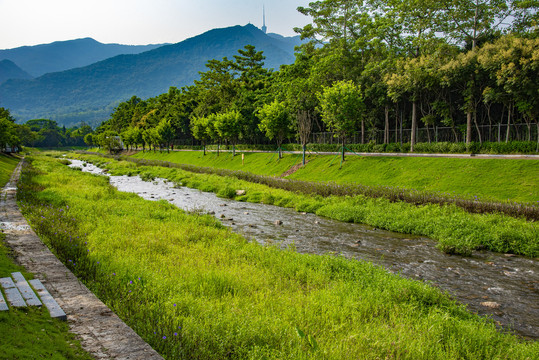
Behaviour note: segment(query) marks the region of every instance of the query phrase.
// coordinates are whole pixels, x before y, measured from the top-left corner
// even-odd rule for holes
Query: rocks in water
[[[207,213],[210,215],[215,215],[215,211],[211,211]]]
[[[220,217],[221,219],[225,219],[227,217],[223,214],[221,214]]]
[[[320,222],[318,221],[313,222],[316,224],[320,224]]]
[[[244,215],[249,215],[249,212],[244,212]]]
[[[228,205],[226,204],[221,204],[218,206],[225,207]]]
[[[499,308],[501,305],[499,303],[491,301],[487,301],[485,302],[481,302],[480,305],[481,305],[488,308],[495,309]]]
[[[236,195],[238,196],[242,196],[246,194],[246,190],[236,190]]]
[[[280,220],[277,220],[273,222],[275,223],[273,224],[277,225],[281,225],[284,223]]]

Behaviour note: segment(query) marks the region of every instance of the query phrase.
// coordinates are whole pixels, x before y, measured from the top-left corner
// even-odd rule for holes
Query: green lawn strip
[[[19,158],[3,154],[0,151],[0,188],[2,188],[6,185],[10,178],[11,174],[20,160]]]
[[[226,152],[221,152],[218,156],[216,152],[209,152],[204,156],[202,151],[178,151],[166,152],[140,151],[132,157],[143,159],[167,161],[177,163],[226,169],[247,171],[255,174],[275,176],[279,176],[289,169],[296,160],[296,164],[301,163],[301,156],[284,153],[283,159],[279,160],[277,153],[260,153],[244,152],[244,161],[242,166],[242,153],[238,152],[236,156],[232,158],[232,153]]]
[[[383,198],[374,199],[363,196],[347,197],[325,197],[300,194],[239,180],[235,178],[193,173],[174,168],[139,166],[131,162],[119,161],[91,155],[73,155],[93,162],[110,170],[111,174],[121,175],[125,174],[134,175],[139,174],[147,180],[160,177],[185,186],[215,193],[222,197],[235,198],[242,201],[259,202],[293,208],[299,211],[311,212],[323,216],[342,221],[366,224],[396,232],[427,236],[437,241],[440,249],[446,252],[467,255],[474,250],[485,249],[497,252],[519,254],[534,258],[539,256],[539,223],[497,214],[471,214],[453,205],[443,206],[430,204],[419,206],[402,202],[391,202]],[[246,195],[236,197],[235,192],[239,189],[247,190]]]
[[[371,264],[328,255],[324,256],[307,255],[252,243],[226,229],[214,217],[187,213],[163,201],[156,202],[146,201],[135,195],[117,192],[105,178],[72,170],[49,158],[42,157],[33,162],[39,171],[25,170],[20,197],[24,211],[35,229],[77,274],[150,344],[167,358],[230,359],[337,359],[364,358],[445,359],[477,358],[488,359],[507,358],[518,359],[532,358],[539,352],[539,343],[522,341],[513,336],[497,332],[493,323],[468,312],[440,291],[423,283],[401,278]]]
[[[503,159],[476,159],[393,157],[368,157],[352,155],[347,157],[341,168],[339,159],[334,156],[310,155],[308,164],[288,178],[308,181],[346,183],[354,183],[371,186],[387,186],[446,193],[492,201],[539,202],[539,160]],[[203,156],[201,152],[177,151],[172,153],[148,152],[139,152],[132,157],[235,170],[240,170],[263,175],[281,175],[295,163],[301,163],[301,159],[297,160],[297,155],[287,154],[280,160],[266,153],[246,153],[243,167],[240,155],[233,159],[229,154],[221,154],[220,158],[212,154]]]

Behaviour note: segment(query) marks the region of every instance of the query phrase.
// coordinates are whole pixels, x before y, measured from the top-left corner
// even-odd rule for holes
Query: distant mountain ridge
[[[32,76],[23,70],[19,67],[13,62],[9,60],[5,59],[6,60],[0,60],[0,84],[9,79],[32,79]]]
[[[16,47],[12,49],[0,50],[0,60],[8,59],[16,64],[22,69],[35,77],[43,75],[47,73],[57,72],[89,65],[102,60],[122,54],[136,54],[154,49],[166,44],[146,45],[137,45],[103,44],[91,38],[82,38],[73,40],[52,42],[54,43],[31,46]]]
[[[179,43],[165,46],[135,55],[121,55],[98,62],[88,66],[55,73],[47,74],[33,80],[8,80],[0,86],[0,106],[9,108],[13,115],[20,121],[36,118],[49,118],[57,121],[61,124],[69,125],[83,121],[96,125],[107,119],[114,107],[134,95],[144,98],[155,96],[165,92],[172,86],[180,87],[192,84],[194,80],[199,78],[199,71],[205,71],[205,65],[208,60],[234,56],[246,45],[254,45],[258,51],[264,51],[266,67],[277,69],[283,64],[291,64],[294,60],[294,42],[287,38],[268,36],[252,25],[247,25],[212,30]]]

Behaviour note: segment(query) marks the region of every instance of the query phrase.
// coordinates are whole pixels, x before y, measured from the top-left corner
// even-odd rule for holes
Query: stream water
[[[406,277],[426,281],[446,291],[472,311],[492,318],[498,324],[528,338],[539,339],[539,264],[537,260],[516,256],[482,251],[473,253],[472,257],[450,256],[435,248],[436,243],[428,238],[388,232],[364,225],[345,223],[276,206],[242,202],[219,198],[214,194],[184,187],[175,188],[173,183],[160,179],[150,182],[142,181],[139,177],[110,176],[110,182],[120,191],[135,193],[148,200],[166,200],[187,211],[202,211],[220,218],[223,224],[259,243],[279,243],[283,248],[293,244],[298,252],[319,254],[330,253],[340,254],[346,257],[370,262],[381,265],[390,271]],[[85,172],[106,175],[102,170],[88,163],[85,167],[81,161],[72,160],[72,167],[81,167]]]

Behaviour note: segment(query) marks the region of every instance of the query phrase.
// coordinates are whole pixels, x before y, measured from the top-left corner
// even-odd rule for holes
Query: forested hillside
[[[0,60],[0,84],[9,79],[30,79],[33,77],[23,70],[10,60]]]
[[[0,50],[0,60],[4,59],[11,60],[24,70],[34,77],[38,77],[47,73],[63,71],[79,67],[83,67],[108,58],[122,54],[136,54],[154,49],[164,44],[150,45],[137,45],[103,44],[91,38],[80,39],[64,41],[59,41],[48,44],[44,44],[32,46],[26,46],[10,49]]]
[[[166,46],[136,55],[121,55],[84,67],[57,73],[48,74],[32,80],[14,80],[8,81],[0,86],[0,105],[10,109],[12,114],[20,121],[36,118],[51,118],[61,124],[69,125],[83,121],[96,125],[107,118],[117,104],[130,98],[134,95],[144,98],[158,95],[172,86],[180,87],[190,84],[199,77],[198,72],[204,69],[204,64],[210,59],[233,55],[247,44],[251,44],[264,51],[267,58],[266,67],[278,69],[280,65],[294,62],[293,45],[281,39],[276,39],[268,36],[252,25],[213,30],[180,43]]]

